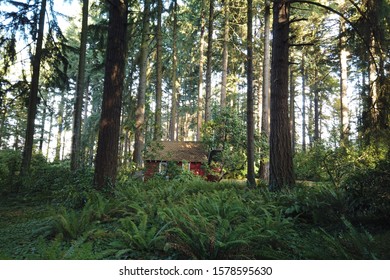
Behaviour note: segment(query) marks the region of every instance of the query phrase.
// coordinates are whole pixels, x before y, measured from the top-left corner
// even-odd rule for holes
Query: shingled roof
[[[180,161],[197,162],[208,162],[208,154],[206,146],[202,142],[180,141],[158,141],[152,143],[148,148],[145,155],[145,160],[152,161],[175,161],[182,162]]]

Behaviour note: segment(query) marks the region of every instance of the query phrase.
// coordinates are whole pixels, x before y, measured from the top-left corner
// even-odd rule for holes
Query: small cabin
[[[148,148],[145,155],[145,171],[144,175],[145,181],[158,173],[163,174],[167,169],[169,161],[174,163],[184,170],[189,170],[194,174],[203,177],[206,175],[203,167],[208,164],[209,154],[207,147],[202,142],[186,141],[155,141]]]

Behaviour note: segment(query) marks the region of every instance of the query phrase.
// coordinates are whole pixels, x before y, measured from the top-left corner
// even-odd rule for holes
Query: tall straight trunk
[[[340,130],[341,128],[340,135],[341,145],[347,145],[349,136],[349,122],[348,117],[347,94],[347,82],[348,78],[347,61],[346,38],[345,36],[346,28],[345,20],[341,18],[340,23],[340,43],[339,41],[340,47],[340,68],[341,72],[340,81]]]
[[[263,70],[263,76],[262,99],[262,105],[261,132],[263,136],[268,140],[269,139],[270,129],[269,121],[270,115],[270,75],[271,71],[270,66],[270,7],[270,1],[266,0],[265,3],[264,26],[264,47]],[[268,181],[269,177],[269,162],[267,162],[262,158],[260,162],[260,176],[263,180]]]
[[[7,112],[7,108],[4,108],[1,112],[0,130],[0,149],[1,149],[3,141],[3,138],[5,134],[7,126],[6,127],[6,122]]]
[[[252,22],[253,18],[253,7],[252,0],[248,0],[247,3],[247,177],[248,183],[251,188],[256,186],[254,166],[254,125],[254,107],[253,84],[253,26]]]
[[[213,39],[212,39],[214,27],[214,0],[210,0],[209,11],[208,33],[207,59],[206,72],[206,86],[205,107],[205,122],[207,122],[211,120],[211,85],[212,67],[212,63]]]
[[[171,103],[172,101],[171,108],[170,129],[169,136],[171,141],[177,140],[177,112],[178,90],[177,67],[177,10],[177,0],[174,1],[173,20],[173,38],[172,53],[173,51],[172,58],[172,96]]]
[[[157,42],[156,59],[156,107],[155,116],[154,133],[153,140],[160,140],[162,136],[162,38],[162,19],[163,5],[162,0],[157,0],[157,17],[156,38]]]
[[[302,51],[301,68],[302,88],[301,87],[302,101],[302,147],[302,151],[305,152],[306,150],[306,94],[305,90],[306,86],[306,82],[305,63],[305,53],[303,52]]]
[[[71,158],[71,170],[75,171],[80,168],[81,160],[81,136],[82,114],[82,110],[83,100],[85,88],[85,78],[86,56],[87,35],[88,29],[88,20],[89,0],[83,0],[82,19],[82,26],[81,35],[79,56],[78,71],[78,76],[76,88],[76,93],[74,105],[73,128],[72,135]]]
[[[41,125],[40,136],[39,145],[39,149],[38,149],[40,154],[43,154],[43,146],[45,131],[45,126],[47,110],[47,106],[46,101],[44,103],[42,116]]]
[[[294,184],[294,179],[289,121],[288,112],[288,71],[289,45],[288,41],[289,37],[289,3],[285,0],[275,0],[273,11],[273,33],[272,54],[271,77],[271,104],[270,113],[271,117],[270,122],[270,173],[269,186],[270,190],[275,191],[279,190],[286,186],[290,186]]]
[[[125,67],[127,56],[127,14],[128,4],[126,0],[111,0],[109,6],[109,17],[107,45],[105,63],[105,73],[103,95],[97,150],[95,163],[94,184],[97,189],[102,189],[109,184],[115,184],[117,174],[118,156],[118,147],[120,131],[120,123],[123,87],[124,87]]]
[[[295,152],[295,145],[296,147],[295,138],[296,131],[295,114],[295,88],[294,71],[293,64],[291,64],[290,67],[290,71],[289,81],[290,85],[289,88],[290,102],[289,107],[290,127],[291,139],[291,146],[292,154],[296,153]]]
[[[46,0],[42,0],[38,20],[38,24],[37,39],[35,53],[32,59],[32,75],[31,82],[29,99],[28,104],[28,110],[27,123],[26,134],[21,169],[21,174],[24,175],[29,172],[32,156],[34,141],[35,125],[35,121],[37,109],[38,97],[39,82],[40,74],[40,67],[42,54],[44,31],[45,20],[46,6]]]
[[[230,15],[229,10],[229,4],[230,4],[229,0],[224,0],[224,31],[223,48],[222,69],[221,94],[220,105],[223,110],[226,106],[227,84],[228,66],[228,62],[229,58],[228,53],[229,33],[230,23],[229,19]]]
[[[201,141],[201,131],[203,119],[204,102],[203,97],[203,74],[204,56],[203,51],[204,53],[204,48],[205,42],[204,38],[205,28],[205,23],[204,4],[204,0],[200,0],[202,1],[201,14],[200,38],[199,49],[199,70],[198,91],[198,98],[197,119],[197,141]]]
[[[315,67],[314,72],[315,83],[314,84],[314,140],[316,143],[319,139],[320,141],[320,131],[319,126],[320,128],[320,123],[319,119],[320,119],[319,99],[319,95],[318,82],[319,84],[318,75],[318,69],[319,68]]]
[[[61,156],[62,136],[64,124],[64,117],[65,97],[65,93],[62,93],[61,100],[59,106],[57,118],[57,124],[58,128],[56,142],[55,156],[54,160],[57,161],[59,161]]]
[[[89,89],[90,79],[89,76],[86,80],[85,91],[84,99],[83,118],[83,131],[85,136],[90,134],[92,132],[87,131],[87,127],[88,123],[87,124],[88,114],[89,94]],[[87,159],[87,141],[84,142],[86,143],[81,142],[81,153],[80,158],[81,156],[81,161],[83,164],[87,164],[86,157]],[[86,137],[83,139],[87,139]]]
[[[54,114],[51,110],[50,115],[50,117],[49,132],[47,145],[46,156],[47,160],[49,158],[50,148],[52,134],[53,124],[53,116]]]
[[[135,133],[134,156],[134,162],[138,168],[143,168],[143,159],[142,152],[144,148],[145,138],[144,134],[145,116],[145,98],[147,82],[148,55],[148,46],[149,42],[148,38],[149,34],[150,0],[146,0],[145,2],[143,15],[142,32],[140,55],[140,70],[139,83],[137,97],[136,120],[135,126],[136,130]]]

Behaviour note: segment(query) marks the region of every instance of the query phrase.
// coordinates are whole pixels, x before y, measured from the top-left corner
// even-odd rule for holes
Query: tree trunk
[[[266,0],[265,4],[264,27],[264,47],[263,70],[263,76],[262,99],[262,115],[261,122],[262,120],[261,129],[261,133],[266,140],[270,139],[269,138],[270,130],[269,122],[270,114],[270,75],[271,71],[270,66],[270,1]],[[263,180],[268,181],[269,179],[269,162],[265,162],[264,157],[260,161],[260,176]]]
[[[224,31],[223,48],[222,69],[221,94],[221,98],[220,102],[221,110],[223,110],[226,106],[227,85],[228,65],[228,61],[229,57],[228,54],[229,32],[229,27],[230,29],[229,22],[229,16],[230,18],[229,9],[229,0],[224,0]]]
[[[50,116],[49,133],[47,147],[46,153],[46,157],[47,159],[49,158],[50,148],[52,134],[53,124],[53,118],[54,112],[52,111],[50,111]]]
[[[40,136],[39,145],[39,149],[38,149],[40,154],[43,154],[43,146],[45,131],[45,125],[47,110],[47,105],[45,100],[43,107],[43,110],[41,124]]]
[[[124,81],[127,49],[127,1],[123,0],[111,0],[109,6],[109,16],[107,46],[105,64],[105,72],[103,96],[97,151],[95,165],[94,184],[97,189],[103,189],[108,183],[115,184],[117,172],[118,156],[118,148],[120,129],[121,106]]]
[[[211,87],[212,65],[212,61],[213,41],[212,37],[213,33],[214,15],[214,0],[210,0],[209,13],[208,34],[207,58],[206,75],[206,86],[205,107],[205,122],[207,122],[211,120]]]
[[[347,55],[346,44],[345,31],[346,33],[345,21],[344,19],[340,19],[340,60],[340,67],[341,71],[340,82],[340,129],[341,127],[340,135],[341,145],[348,145],[349,131],[348,109],[347,102],[347,82],[348,76],[347,67]]]
[[[22,163],[21,168],[21,175],[23,176],[29,172],[32,156],[34,141],[35,125],[35,121],[37,109],[38,99],[38,95],[40,72],[40,66],[41,62],[43,41],[44,33],[45,17],[46,9],[46,0],[42,0],[39,14],[38,25],[38,30],[36,46],[35,54],[32,59],[32,75],[30,93],[28,104],[28,110],[27,123],[25,144],[24,146]]]
[[[163,5],[162,0],[157,0],[157,19],[156,38],[157,42],[156,59],[156,101],[155,122],[154,133],[153,140],[160,140],[162,137],[162,79],[162,39],[163,41],[162,34],[162,19]]]
[[[203,56],[205,41],[204,39],[205,27],[204,2],[204,0],[200,0],[202,1],[201,14],[201,26],[199,53],[199,71],[198,92],[198,98],[197,119],[197,141],[201,141],[201,131],[203,119],[204,102],[203,97],[203,72],[204,58],[204,54]]]
[[[247,3],[247,177],[248,183],[251,188],[256,186],[254,166],[254,141],[255,143],[254,134],[254,108],[253,85],[253,30],[252,26],[253,14],[253,7],[252,0],[248,0]]]
[[[314,141],[316,142],[320,140],[320,136],[319,121],[320,117],[319,102],[319,95],[318,82],[319,84],[318,75],[318,69],[316,66],[314,70],[315,71],[314,74],[315,81],[314,82]]]
[[[296,144],[295,139],[296,130],[295,117],[295,90],[294,71],[294,67],[292,63],[290,66],[290,77],[289,75],[290,88],[289,92],[290,98],[290,107],[289,111],[290,115],[289,114],[290,120],[290,124],[291,142],[291,146],[292,154],[296,153],[295,152],[295,148]]]
[[[83,0],[82,19],[82,25],[80,45],[79,59],[78,72],[78,76],[76,88],[76,93],[74,105],[73,128],[72,136],[71,157],[71,170],[75,171],[80,168],[81,160],[81,136],[82,114],[82,110],[83,100],[85,88],[85,77],[86,55],[86,50],[88,27],[88,20],[89,0]]]
[[[56,142],[55,158],[54,159],[55,161],[59,161],[61,157],[62,135],[64,124],[64,117],[65,97],[65,93],[62,93],[61,100],[59,106],[57,118],[57,124],[58,128]]]
[[[174,1],[173,16],[173,40],[172,53],[173,51],[172,58],[172,96],[171,103],[172,101],[171,107],[170,130],[169,136],[171,141],[177,140],[177,110],[178,90],[177,67],[177,0]]]
[[[305,90],[306,84],[305,62],[305,54],[306,53],[302,52],[301,69],[302,86],[301,90],[302,98],[302,151],[305,152],[306,152],[306,94]]]
[[[146,0],[145,3],[143,17],[143,23],[142,38],[140,54],[140,71],[138,91],[137,97],[136,120],[135,126],[136,130],[135,133],[134,156],[134,162],[138,168],[143,168],[143,159],[142,152],[144,148],[145,138],[144,134],[145,114],[145,99],[147,75],[148,61],[149,28],[150,6],[150,1]]]
[[[273,11],[273,33],[271,79],[271,108],[270,113],[271,117],[270,122],[270,175],[269,186],[270,190],[275,191],[279,190],[286,186],[290,186],[294,184],[294,179],[292,158],[291,141],[288,112],[288,69],[289,47],[288,38],[289,40],[289,4],[284,0],[275,0]]]

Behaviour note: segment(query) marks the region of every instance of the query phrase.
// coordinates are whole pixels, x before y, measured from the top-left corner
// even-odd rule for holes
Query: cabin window
[[[160,162],[159,165],[159,173],[162,174],[166,174],[167,172],[167,162]]]
[[[183,163],[182,161],[182,170],[185,171],[190,171],[190,162],[188,162],[184,161]]]

